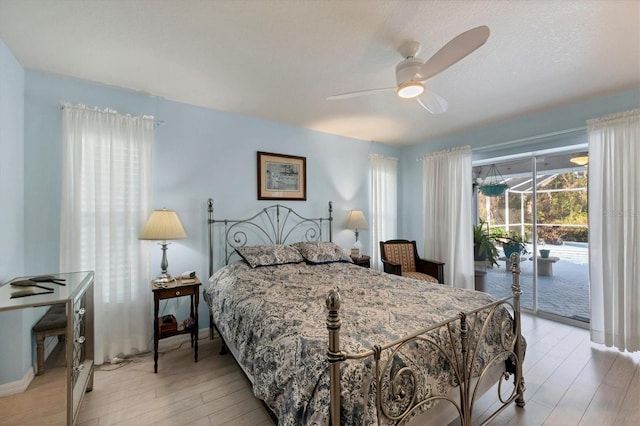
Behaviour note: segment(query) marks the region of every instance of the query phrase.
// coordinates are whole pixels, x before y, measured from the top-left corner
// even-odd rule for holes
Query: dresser
[[[5,311],[62,305],[66,312],[66,330],[63,342],[57,343],[64,346],[65,372],[61,388],[66,391],[63,419],[67,425],[73,425],[77,417],[84,394],[92,389],[93,383],[94,355],[94,330],[93,295],[94,273],[90,271],[58,274],[49,274],[55,282],[39,282],[40,287],[28,288],[11,286],[11,282],[27,280],[30,276],[15,278],[0,287],[0,311]],[[46,401],[28,401],[33,405],[40,405],[39,410],[46,405]],[[41,376],[37,376],[33,379],[32,384],[49,374],[55,374],[48,371]],[[19,397],[29,398],[30,388]],[[25,334],[24,339],[32,339],[31,334]],[[31,291],[42,294],[27,295]],[[58,413],[52,413],[53,418],[57,419]]]

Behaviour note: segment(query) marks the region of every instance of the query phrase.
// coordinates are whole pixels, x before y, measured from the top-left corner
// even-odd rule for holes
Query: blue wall
[[[2,41],[0,41],[0,153],[0,193],[2,197],[2,208],[0,208],[0,233],[2,240],[0,247],[0,282],[4,282],[13,277],[23,273],[24,263],[24,247],[23,243],[24,219],[24,100],[25,75],[22,68]]]
[[[25,268],[34,274],[58,270],[58,257],[61,189],[61,112],[59,105],[64,101],[102,108],[109,107],[123,113],[153,115],[164,123],[156,127],[153,160],[153,207],[176,209],[188,235],[188,239],[173,242],[168,251],[170,270],[175,273],[194,268],[202,278],[207,272],[206,249],[205,208],[207,197],[215,200],[216,217],[238,217],[274,203],[257,200],[256,154],[259,150],[307,157],[307,202],[286,202],[302,213],[313,216],[325,214],[328,200],[334,201],[334,240],[344,247],[351,247],[354,233],[341,229],[348,210],[358,208],[368,213],[369,195],[369,152],[398,156],[400,149],[336,136],[249,117],[154,98],[141,94],[77,80],[37,72],[27,71],[25,112],[30,121],[25,132],[25,206],[27,223],[26,248],[29,253]],[[154,266],[160,263],[160,250],[154,247]],[[369,243],[367,231],[361,236],[366,247]],[[45,215],[42,206],[47,206]]]
[[[0,284],[14,277],[23,275],[25,262],[24,239],[24,163],[23,145],[24,137],[24,97],[25,77],[23,69],[3,42],[0,40],[0,153],[0,194],[2,201],[0,209]],[[21,337],[30,333],[32,310],[0,312],[0,340],[2,347],[0,351],[0,384],[20,380],[31,364],[31,348],[30,341]]]

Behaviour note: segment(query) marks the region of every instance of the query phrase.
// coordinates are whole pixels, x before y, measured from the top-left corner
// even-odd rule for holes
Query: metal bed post
[[[517,359],[515,363],[515,372],[514,383],[517,395],[515,401],[516,405],[520,407],[525,407],[525,402],[524,397],[525,385],[523,373],[523,365],[524,357],[522,344],[521,325],[521,319],[520,296],[522,292],[519,280],[520,274],[520,255],[517,253],[512,253],[510,259],[512,263],[512,285],[514,317],[516,325],[514,332],[516,333],[515,351]]]
[[[460,332],[461,354],[462,365],[461,374],[461,379],[459,385],[461,390],[460,395],[460,407],[462,411],[460,419],[462,426],[471,426],[471,421],[472,417],[471,408],[472,402],[469,397],[470,381],[471,377],[468,377],[469,372],[468,367],[473,360],[469,360],[469,340],[470,338],[468,328],[467,317],[466,313],[462,312],[459,314],[460,322]]]
[[[329,363],[330,385],[330,424],[334,426],[340,425],[340,397],[341,391],[340,362],[345,361],[345,356],[340,350],[339,336],[341,325],[341,321],[339,317],[340,297],[338,291],[332,289],[328,294],[326,298],[326,306],[328,311],[327,318],[327,327],[329,334],[329,341],[327,357]]]
[[[214,257],[213,248],[213,222],[214,224],[213,215],[213,199],[209,198],[207,202],[208,206],[208,231],[209,253],[209,273],[208,277],[211,277],[213,274],[213,255]],[[210,340],[214,340],[214,330],[213,317],[212,313],[210,309],[208,309],[209,313],[209,336]]]
[[[332,201],[330,201],[328,202],[329,208],[329,219],[328,217],[329,225],[329,241],[332,242],[332,223],[333,219],[332,214],[333,210]]]
[[[209,198],[207,202],[208,204],[208,230],[209,236],[208,240],[209,244],[209,278],[213,273],[213,222],[214,224],[213,217],[213,199]]]

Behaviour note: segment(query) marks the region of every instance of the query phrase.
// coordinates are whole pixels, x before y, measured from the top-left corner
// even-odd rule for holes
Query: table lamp
[[[151,215],[145,225],[139,237],[142,240],[156,240],[161,241],[160,243],[163,252],[161,264],[161,274],[153,281],[156,283],[167,283],[173,280],[172,276],[167,272],[168,264],[166,253],[169,242],[167,240],[183,239],[186,238],[186,234],[175,211],[163,209],[164,210],[155,210]]]
[[[367,229],[368,225],[364,216],[363,212],[360,210],[351,210],[348,214],[345,227],[348,229],[355,229],[355,241],[354,245],[352,249],[352,256],[356,257],[360,257],[361,247],[362,249],[362,244],[358,241],[359,229]]]

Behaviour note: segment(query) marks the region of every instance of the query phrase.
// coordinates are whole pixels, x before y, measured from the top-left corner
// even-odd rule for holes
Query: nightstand
[[[198,359],[198,315],[199,293],[200,280],[196,277],[194,278],[184,279],[178,278],[162,287],[158,286],[152,282],[152,287],[154,299],[154,372],[157,373],[158,365],[158,346],[159,340],[168,337],[183,334],[191,334],[191,345],[194,349],[196,363]],[[167,329],[161,330],[161,326],[159,316],[159,304],[160,300],[174,298],[183,296],[190,296],[190,313],[193,323],[191,327],[180,330],[174,329]]]
[[[370,256],[364,255],[363,255],[359,257],[354,257],[352,256],[351,258],[354,264],[362,267],[369,268],[370,268]]]

